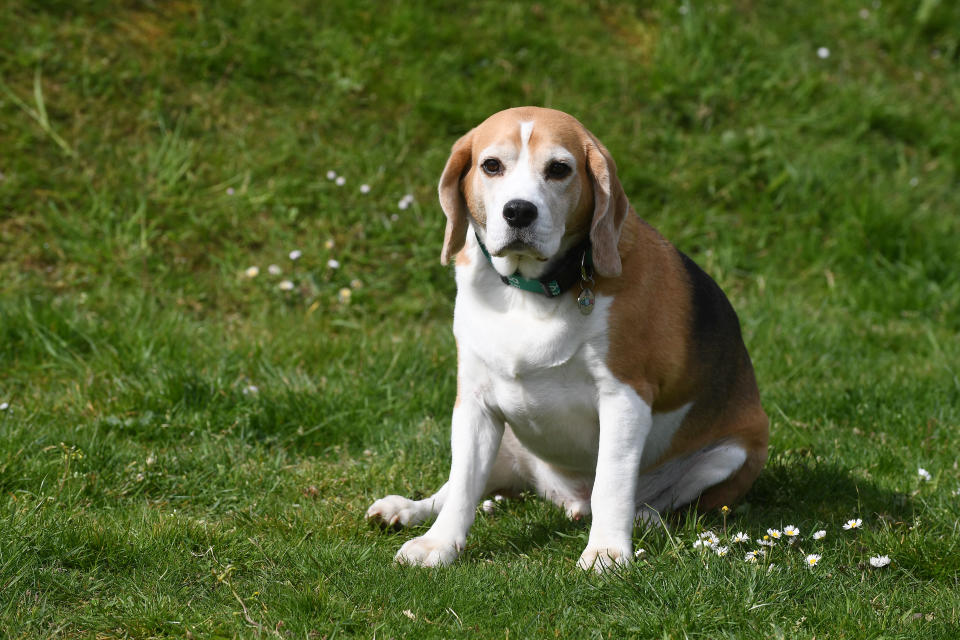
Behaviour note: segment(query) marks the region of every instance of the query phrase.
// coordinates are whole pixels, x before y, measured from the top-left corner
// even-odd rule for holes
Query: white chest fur
[[[569,295],[551,298],[505,286],[477,249],[471,253],[471,264],[457,268],[458,291],[453,329],[459,343],[460,391],[510,425],[520,441],[541,459],[572,471],[589,471],[595,466],[599,423],[597,404],[600,379],[606,377],[607,321],[611,299],[599,297],[592,315],[584,316],[579,312],[574,298]]]

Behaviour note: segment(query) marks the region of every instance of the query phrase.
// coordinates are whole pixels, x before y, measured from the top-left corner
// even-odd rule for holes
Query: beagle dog
[[[455,257],[457,291],[453,327],[458,353],[457,395],[452,414],[452,463],[448,481],[434,495],[418,501],[392,495],[373,502],[366,519],[385,525],[411,526],[436,517],[428,531],[402,545],[395,558],[400,563],[425,566],[450,565],[461,552],[483,494],[532,490],[561,506],[571,518],[592,517],[588,541],[577,565],[598,571],[632,561],[632,533],[635,522],[654,523],[661,513],[695,502],[704,510],[733,503],[749,489],[767,459],[768,424],[735,312],[717,284],[633,211],[618,179],[615,164],[606,148],[575,117],[550,109],[523,106],[496,113],[455,142],[439,183],[439,200],[447,219],[440,263]]]

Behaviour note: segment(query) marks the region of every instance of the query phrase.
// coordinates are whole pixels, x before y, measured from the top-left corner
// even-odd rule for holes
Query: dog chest
[[[594,317],[565,313],[560,309],[551,310],[548,305],[573,305],[573,300],[535,299],[529,304],[504,310],[493,308],[468,296],[458,296],[454,327],[460,353],[461,390],[503,417],[511,426],[521,443],[543,460],[570,469],[590,469],[595,462],[599,424],[597,404],[598,393],[594,370],[602,366],[606,336],[601,323],[605,321],[607,303],[602,305]]]

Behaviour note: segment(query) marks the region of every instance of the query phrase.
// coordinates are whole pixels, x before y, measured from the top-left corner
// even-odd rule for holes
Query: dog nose
[[[515,199],[506,203],[503,209],[503,216],[509,226],[515,228],[521,228],[529,226],[536,218],[538,213],[536,205],[528,201],[519,199]]]

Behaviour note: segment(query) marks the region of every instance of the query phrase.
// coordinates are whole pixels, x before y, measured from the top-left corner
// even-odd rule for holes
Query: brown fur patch
[[[610,313],[610,340],[608,365],[615,376],[632,387],[658,413],[671,411],[692,402],[693,406],[658,464],[696,451],[718,441],[727,439],[737,442],[747,450],[747,461],[737,473],[704,493],[701,504],[705,508],[731,503],[749,489],[766,460],[768,440],[768,419],[761,406],[753,370],[737,325],[721,325],[720,334],[708,336],[710,353],[698,342],[693,318],[694,310],[693,288],[679,252],[654,230],[631,211],[623,227],[619,243],[623,272],[619,278],[597,278],[596,293],[615,296]]]

